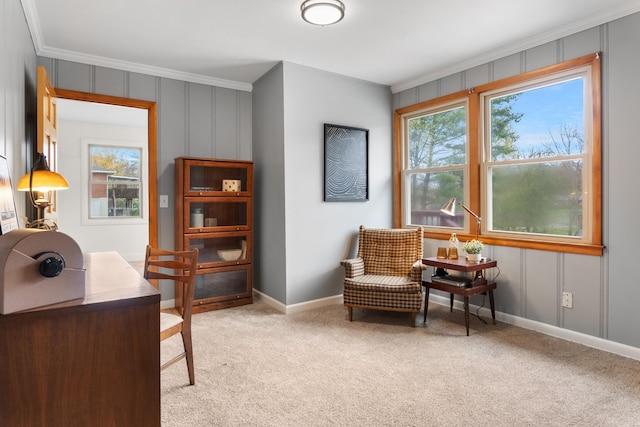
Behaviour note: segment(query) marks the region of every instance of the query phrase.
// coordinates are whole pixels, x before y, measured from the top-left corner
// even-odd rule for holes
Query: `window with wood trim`
[[[468,240],[478,232],[485,243],[490,244],[594,255],[602,255],[601,146],[601,91],[599,54],[593,54],[397,110],[395,114],[395,188],[394,227],[423,226],[426,237],[446,238],[454,231]],[[462,208],[452,218],[439,210],[452,196],[482,218],[480,224]]]

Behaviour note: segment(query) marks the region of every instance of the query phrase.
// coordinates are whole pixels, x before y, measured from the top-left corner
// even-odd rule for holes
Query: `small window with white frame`
[[[130,217],[141,218],[141,179],[140,175],[141,157],[141,150],[136,148],[90,145],[89,150],[91,163],[90,168],[90,218]]]
[[[82,149],[85,167],[83,171],[83,192],[87,195],[83,205],[83,222],[86,226],[90,224],[127,223],[147,222],[147,210],[148,197],[145,190],[144,167],[146,163],[146,149],[142,143],[125,141],[115,141],[83,139]]]

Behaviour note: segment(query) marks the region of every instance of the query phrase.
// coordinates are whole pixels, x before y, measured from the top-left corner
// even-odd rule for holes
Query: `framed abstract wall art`
[[[368,169],[368,130],[360,128],[330,124],[324,124],[324,148],[325,152],[324,177],[324,202],[361,202],[369,200]]]

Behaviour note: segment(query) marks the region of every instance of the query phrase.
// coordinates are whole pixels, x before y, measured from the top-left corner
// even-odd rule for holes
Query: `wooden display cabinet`
[[[252,235],[253,163],[249,161],[213,159],[189,157],[177,157],[175,163],[175,249],[180,250],[199,249],[199,257],[193,313],[202,312],[253,303],[252,288]],[[182,302],[180,295],[176,291],[176,306],[181,308]]]

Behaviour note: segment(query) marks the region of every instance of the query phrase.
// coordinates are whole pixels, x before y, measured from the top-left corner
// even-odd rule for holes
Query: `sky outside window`
[[[514,112],[523,114],[519,122],[513,122],[512,126],[519,137],[516,142],[519,151],[523,154],[544,149],[544,144],[551,142],[551,134],[559,141],[562,127],[578,130],[583,138],[584,120],[584,99],[583,78],[575,79],[519,93],[513,103]]]

